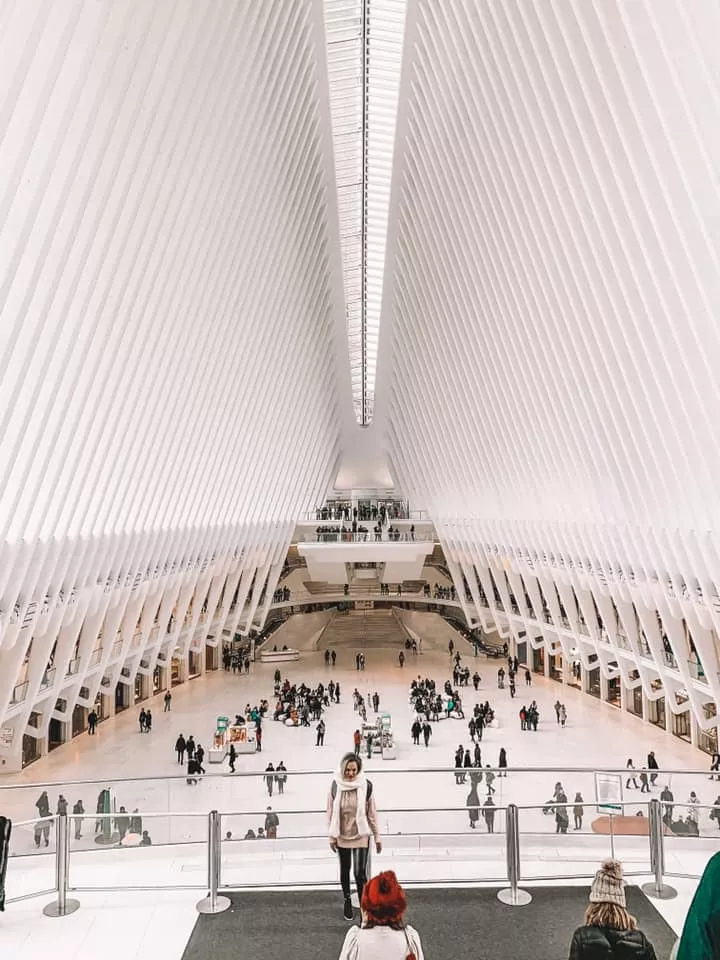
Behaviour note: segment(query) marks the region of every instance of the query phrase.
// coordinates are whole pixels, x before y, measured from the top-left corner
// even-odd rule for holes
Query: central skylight
[[[365,426],[373,419],[376,370],[392,163],[407,0],[325,0],[329,77],[345,294],[345,307],[355,416]]]

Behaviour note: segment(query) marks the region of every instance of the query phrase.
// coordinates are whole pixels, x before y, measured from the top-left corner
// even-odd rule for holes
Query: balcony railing
[[[621,795],[627,775],[639,776],[640,771],[593,771],[586,769],[383,769],[372,772],[386,859],[403,861],[403,879],[409,883],[507,883],[517,892],[519,875],[529,882],[590,881],[600,861],[611,854],[625,861],[627,878],[653,878],[647,894],[661,896],[669,876],[697,877],[717,848],[717,828],[710,817],[720,809],[707,803],[694,804],[686,820],[686,798],[692,785],[700,795],[706,772],[663,771],[663,783],[673,782],[674,800],[639,794],[627,801]],[[35,846],[38,819],[24,820],[18,815],[46,784],[0,786],[1,808],[14,819],[10,856],[56,857],[57,895],[102,889],[205,889],[208,864],[212,894],[260,884],[267,888],[337,884],[337,859],[329,855],[325,803],[333,773],[325,771],[288,771],[294,796],[316,795],[319,802],[311,807],[291,805],[278,811],[281,821],[277,837],[258,841],[254,838],[266,815],[265,802],[233,805],[233,794],[248,776],[247,795],[260,795],[264,772],[212,775],[214,794],[224,807],[221,813],[172,809],[177,789],[187,775],[160,781],[93,781],[46,785],[83,800],[85,808],[83,837],[74,839],[73,816],[46,817],[51,845],[42,855]],[[155,797],[153,810],[140,809],[134,833],[117,813],[93,813],[98,787],[117,797]],[[432,805],[423,802],[429,777],[458,780],[457,802]],[[174,845],[173,857],[148,876],[146,855],[139,846],[141,829],[151,834],[153,846]],[[545,778],[549,791],[557,781],[568,786],[566,797],[539,802],[534,785]],[[514,804],[505,797],[509,784],[530,803]],[[125,831],[122,876],[116,872],[117,847]],[[294,881],[287,871],[288,862],[307,865]],[[474,781],[478,789],[478,801],[466,803],[466,791]],[[69,886],[69,868],[75,858],[79,885]],[[46,890],[23,890],[23,896],[48,895]],[[664,872],[667,851],[675,873]],[[581,790],[581,799],[569,799]]]

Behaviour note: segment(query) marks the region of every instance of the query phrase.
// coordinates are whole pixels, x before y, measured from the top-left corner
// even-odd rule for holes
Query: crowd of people
[[[142,818],[137,807],[132,812],[128,812],[123,804],[111,818],[107,816],[108,791],[103,787],[98,796],[94,832],[96,836],[106,829],[109,833],[110,841],[119,846],[148,846],[153,843],[147,830],[143,829]],[[70,812],[68,801],[62,793],[59,794],[53,816],[47,791],[43,790],[35,804],[40,819],[34,824],[33,833],[35,848],[48,847],[50,843],[51,828],[54,824],[54,817],[63,816],[70,816],[75,841],[82,839],[86,812],[82,799],[77,799]]]
[[[229,646],[224,646],[222,656],[222,664],[225,671],[231,671],[235,674],[243,672],[248,675],[250,671],[250,658],[247,652],[243,653],[239,651],[232,651]]]

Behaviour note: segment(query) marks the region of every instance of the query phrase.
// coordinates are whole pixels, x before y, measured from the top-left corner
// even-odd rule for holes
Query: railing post
[[[506,813],[506,859],[508,879],[510,887],[499,891],[497,897],[504,904],[514,906],[528,905],[532,899],[529,892],[517,888],[520,877],[520,859],[518,809],[515,804],[509,804]]]
[[[57,898],[43,907],[43,915],[50,917],[62,917],[76,912],[80,905],[79,901],[67,897],[69,878],[69,866],[70,822],[67,814],[59,814],[56,819],[56,882]]]
[[[655,877],[654,881],[642,885],[642,890],[648,897],[659,899],[671,899],[677,896],[677,890],[663,882],[663,876],[665,867],[664,858],[664,823],[662,817],[662,808],[660,802],[656,799],[652,799],[649,803],[649,836],[651,869]]]
[[[215,914],[223,912],[229,908],[231,904],[230,898],[218,894],[218,889],[220,882],[221,858],[221,820],[219,812],[214,810],[209,813],[208,822],[208,883],[209,891],[208,895],[197,903],[197,911],[202,914]]]

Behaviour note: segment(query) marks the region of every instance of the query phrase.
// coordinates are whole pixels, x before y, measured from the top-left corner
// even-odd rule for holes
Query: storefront
[[[706,753],[711,754],[718,752],[718,732],[716,727],[708,730],[698,729],[698,747]],[[716,708],[714,703],[707,703],[702,706],[706,720],[713,720],[716,715]]]
[[[545,670],[545,651],[543,647],[533,649],[532,666],[533,672],[545,675],[544,674]]]
[[[87,709],[78,704],[74,707],[72,717],[72,736],[74,737],[79,735],[84,732],[87,726]]]
[[[40,751],[39,742],[37,738],[26,733],[23,737],[22,750],[22,766],[25,767],[40,758]]]
[[[601,698],[601,681],[600,668],[596,667],[587,671],[587,692],[591,695],[599,699]]]
[[[136,704],[146,699],[147,697],[147,686],[148,678],[143,674],[138,673],[135,678],[134,685],[134,703]]]
[[[619,708],[621,707],[621,680],[618,676],[608,680],[608,691],[607,702]]]
[[[643,701],[642,686],[637,686],[627,691],[626,702],[626,707],[627,711],[641,718],[643,717]]]
[[[200,653],[194,650],[190,650],[188,658],[188,676],[190,680],[201,675],[201,658]]]
[[[129,699],[128,692],[129,688],[122,682],[118,682],[115,689],[115,710],[116,714],[121,712],[127,709],[129,705],[128,700]]]
[[[218,648],[210,645],[206,643],[205,652],[205,671],[213,671],[218,669]]]
[[[171,659],[171,686],[173,687],[183,682],[184,679],[183,672],[184,667],[183,662],[180,658],[173,656]]]
[[[563,655],[558,653],[549,655],[549,674],[550,678],[558,682],[563,682]]]
[[[164,669],[159,666],[156,666],[153,671],[152,680],[152,689],[153,695],[157,694],[160,690],[164,689],[164,680],[163,675]]]
[[[665,698],[661,697],[658,699],[648,701],[648,714],[647,718],[649,722],[663,729],[666,727],[665,712]]]
[[[672,731],[675,736],[687,742],[691,742],[691,725],[692,721],[690,711],[688,710],[679,714],[674,714],[672,718]]]
[[[48,752],[52,751],[66,742],[65,723],[54,718],[50,720],[48,731]]]

